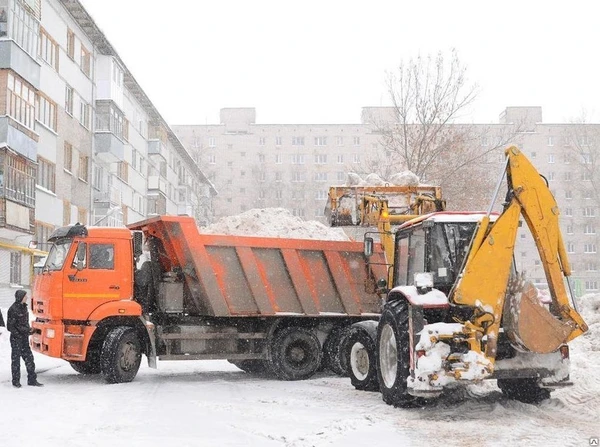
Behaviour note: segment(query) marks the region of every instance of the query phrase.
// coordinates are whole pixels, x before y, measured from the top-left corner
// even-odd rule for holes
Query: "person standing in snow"
[[[27,292],[24,290],[17,290],[15,294],[15,301],[10,307],[7,314],[7,328],[10,333],[12,383],[14,387],[20,388],[20,359],[23,358],[26,366],[29,386],[43,386],[37,379],[33,355],[29,343],[29,336],[32,330],[29,324],[29,320],[27,306]]]

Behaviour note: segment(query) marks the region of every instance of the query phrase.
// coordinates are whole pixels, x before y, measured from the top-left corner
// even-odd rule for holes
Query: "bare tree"
[[[392,106],[387,116],[370,118],[375,131],[380,134],[381,150],[374,152],[366,163],[366,168],[386,179],[401,168],[412,171],[424,182],[442,186],[450,209],[481,209],[493,187],[494,179],[484,166],[489,153],[499,151],[516,133],[518,126],[513,125],[495,129],[469,124],[455,124],[477,97],[477,86],[469,82],[466,75],[466,69],[453,49],[447,57],[440,53],[433,57],[411,59],[407,62],[402,62],[396,72],[387,74],[386,83]],[[491,144],[481,144],[488,133]]]

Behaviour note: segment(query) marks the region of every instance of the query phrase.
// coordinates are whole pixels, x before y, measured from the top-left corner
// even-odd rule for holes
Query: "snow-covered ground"
[[[600,437],[600,295],[587,295],[580,300],[581,311],[590,327],[589,333],[571,342],[572,376],[574,386],[554,392],[551,399],[536,405],[506,400],[491,381],[471,388],[464,392],[455,392],[424,408],[398,409],[386,405],[377,393],[355,391],[348,379],[323,374],[306,381],[284,382],[249,375],[224,361],[159,362],[159,370],[151,370],[144,363],[135,381],[127,384],[107,385],[98,377],[80,376],[64,361],[35,355],[40,381],[46,385],[42,388],[12,388],[10,380],[10,351],[7,334],[0,335],[0,445],[7,446],[228,446],[588,446],[592,437]],[[24,366],[22,382],[26,383]]]

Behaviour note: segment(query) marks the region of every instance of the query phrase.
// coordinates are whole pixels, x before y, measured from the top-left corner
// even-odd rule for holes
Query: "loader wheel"
[[[347,326],[333,328],[326,339],[323,348],[323,360],[324,366],[339,376],[347,376],[348,372],[348,352],[346,348],[349,332],[349,327]]]
[[[292,327],[288,327],[274,334],[271,346],[271,360],[269,364],[270,368],[277,378],[284,380],[301,380],[309,378],[317,372],[321,364],[322,356],[321,345],[314,331],[306,328]]]
[[[398,407],[404,407],[411,406],[416,399],[407,393],[407,381],[410,369],[408,304],[404,299],[390,302],[385,305],[379,321],[377,333],[377,347],[378,361],[377,375],[383,400],[388,404]]]
[[[124,326],[120,326],[111,330],[104,341],[101,353],[100,361],[100,365],[102,373],[108,383],[118,383],[131,382],[135,377],[138,371],[141,361],[141,345],[135,330],[132,328]]]
[[[99,359],[88,354],[88,358],[84,361],[71,361],[69,362],[72,368],[78,373],[84,375],[90,375],[99,374],[101,371],[100,363]]]
[[[352,326],[348,338],[347,348],[349,355],[349,366],[348,371],[352,385],[358,390],[365,391],[375,391],[379,390],[377,372],[376,349],[377,322],[370,322],[359,323]]]
[[[517,400],[526,403],[538,403],[549,398],[550,396],[550,390],[539,387],[537,379],[533,378],[527,379],[498,379],[497,382],[498,386],[502,392],[507,398]]]
[[[264,360],[252,359],[246,360],[229,360],[230,364],[231,363],[243,371],[250,374],[265,374],[268,370],[268,362]]]

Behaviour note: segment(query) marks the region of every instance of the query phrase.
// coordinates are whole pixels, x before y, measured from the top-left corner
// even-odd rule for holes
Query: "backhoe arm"
[[[507,165],[508,201],[503,212],[493,225],[488,217],[484,218],[475,234],[464,268],[450,298],[455,304],[473,306],[476,310],[470,325],[472,333],[469,338],[472,348],[476,348],[483,336],[487,336],[485,356],[493,362],[496,356],[497,338],[504,310],[519,219],[523,216],[533,236],[543,264],[552,297],[554,316],[538,303],[531,303],[526,316],[519,315],[523,307],[511,307],[510,311],[532,337],[529,347],[527,341],[519,340],[523,346],[535,352],[549,352],[586,331],[587,326],[576,310],[572,307],[562,278],[571,272],[558,223],[559,209],[546,183],[529,161],[516,147],[512,146],[504,151],[508,159]],[[516,301],[519,305],[522,298],[519,294]]]

